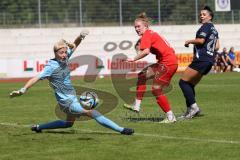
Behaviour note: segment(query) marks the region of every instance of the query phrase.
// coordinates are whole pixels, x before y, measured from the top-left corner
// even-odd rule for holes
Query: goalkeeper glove
[[[17,97],[22,95],[26,92],[26,88],[21,88],[21,89],[16,91],[12,91],[10,94],[10,98],[12,98]]]
[[[80,38],[83,39],[89,34],[89,30],[85,29],[83,30],[82,30],[80,34]]]

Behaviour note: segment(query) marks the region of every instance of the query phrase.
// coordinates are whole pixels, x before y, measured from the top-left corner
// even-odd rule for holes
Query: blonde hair
[[[68,47],[64,40],[61,40],[55,43],[53,48],[54,52],[55,53],[62,48],[67,48]]]
[[[135,20],[135,22],[137,21],[141,21],[147,26],[145,27],[149,27],[150,23],[150,19],[148,18],[146,13],[144,12],[143,12],[139,14]]]

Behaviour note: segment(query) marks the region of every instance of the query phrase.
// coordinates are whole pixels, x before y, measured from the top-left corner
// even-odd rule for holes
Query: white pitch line
[[[138,133],[134,133],[134,135],[148,137],[154,137],[164,139],[168,139],[185,140],[191,141],[206,142],[221,143],[232,144],[240,144],[240,141],[234,141],[224,140],[210,139],[196,138],[186,137],[182,137],[166,136],[162,135],[154,134],[141,133],[137,132]],[[114,133],[116,132],[112,132],[98,131],[89,130],[83,129],[85,130],[81,129],[74,129],[74,130],[87,132],[96,133]]]
[[[191,141],[206,142],[219,143],[234,144],[240,144],[240,141],[225,140],[215,139],[198,138],[185,137],[181,137],[167,136],[155,134],[150,134],[140,133],[136,133],[136,135],[139,135],[149,137],[156,137],[164,139],[168,139],[183,140]]]
[[[181,140],[203,142],[216,143],[233,144],[240,144],[240,141],[227,140],[217,139],[210,139],[202,138],[184,137],[167,136],[163,135],[156,134],[140,133],[138,132],[133,134],[137,136],[149,137],[153,137],[163,139],[168,139]],[[78,129],[74,128],[73,130],[81,131],[81,132],[98,133],[114,133],[116,132],[103,131],[84,129]],[[32,125],[26,125],[14,123],[5,123],[1,122],[0,125],[7,126],[20,127],[24,128],[28,128]]]
[[[18,127],[22,128],[29,127],[32,125],[26,125],[15,123],[1,122],[0,125],[7,126]]]

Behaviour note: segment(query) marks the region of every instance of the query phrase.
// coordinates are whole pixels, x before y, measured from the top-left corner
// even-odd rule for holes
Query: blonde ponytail
[[[150,24],[150,22],[149,18],[148,18],[146,13],[144,12],[143,12],[139,14],[135,20],[136,21],[143,21],[141,22],[145,23],[145,24],[148,28]]]

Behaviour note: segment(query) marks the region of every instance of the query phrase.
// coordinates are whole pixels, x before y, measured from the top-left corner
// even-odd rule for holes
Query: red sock
[[[167,98],[165,95],[160,95],[156,98],[157,100],[157,104],[158,102],[159,108],[160,106],[162,110],[166,113],[171,110],[171,108]]]
[[[146,85],[138,85],[137,88],[136,98],[139,100],[142,100],[144,94],[146,90]]]

